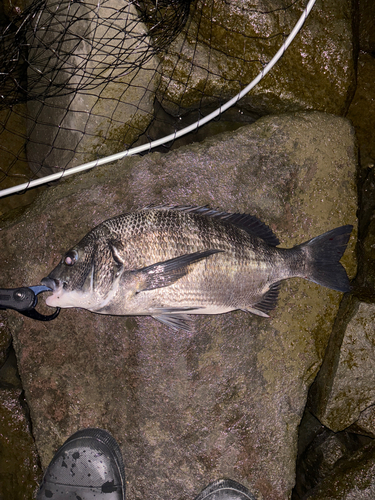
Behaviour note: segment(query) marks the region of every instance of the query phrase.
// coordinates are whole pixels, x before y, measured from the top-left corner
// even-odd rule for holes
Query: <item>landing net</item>
[[[22,11],[6,13],[9,20],[2,28],[0,40],[0,148],[2,161],[0,167],[0,196],[18,192],[95,166],[114,161],[131,154],[147,152],[154,148],[165,151],[172,147],[183,134],[192,133],[211,120],[217,120],[232,106],[238,106],[226,120],[249,123],[263,112],[252,107],[251,99],[240,107],[238,101],[254,87],[282,56],[300,29],[316,1],[310,0],[305,9],[301,2],[278,1],[247,4],[214,0],[203,1],[177,0],[145,0],[134,2],[119,0],[105,0],[100,3],[60,0],[38,0]],[[248,9],[245,13],[239,11],[240,7]],[[266,4],[273,6],[265,10]]]

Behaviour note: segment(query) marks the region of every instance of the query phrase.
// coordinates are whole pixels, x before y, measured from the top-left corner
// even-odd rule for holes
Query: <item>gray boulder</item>
[[[153,56],[145,26],[140,20],[133,4],[118,0],[106,0],[100,5],[93,1],[72,3],[68,0],[62,0],[56,10],[54,2],[47,2],[35,15],[32,35],[28,40],[31,47],[28,57],[30,62],[28,67],[29,97],[42,96],[28,102],[28,131],[27,156],[31,169],[39,175],[49,174],[60,169],[69,168],[125,149],[146,129],[153,117],[153,105],[155,92],[159,80],[155,70],[158,64],[157,58]]]
[[[360,199],[361,203],[360,210],[362,215],[359,229],[358,262],[358,273],[353,288],[353,295],[344,301],[332,334],[321,369],[310,391],[309,402],[310,408],[323,424],[336,432],[350,427],[351,431],[375,437],[375,395],[374,388],[375,378],[374,345],[373,334],[375,327],[375,271],[374,267],[375,249],[375,169],[367,169],[364,173]]]
[[[336,432],[344,429],[355,423],[359,426],[358,420],[362,412],[375,404],[375,370],[373,333],[375,328],[375,304],[362,302],[353,297],[346,306],[345,311],[341,316],[335,327],[322,367],[311,391],[311,407],[314,413],[324,425]],[[362,420],[367,423],[365,434],[375,435],[375,429],[372,423],[372,429],[368,429],[368,411],[367,417]],[[373,407],[371,412],[374,416]]]
[[[191,10],[191,17],[184,30],[174,42],[163,59],[161,84],[158,90],[158,97],[163,107],[170,113],[178,116],[188,110],[217,105],[219,99],[227,100],[233,97],[256,77],[277,52],[301,15],[304,6],[300,3],[294,3],[285,8],[285,4],[276,0],[266,1],[250,2],[243,0],[224,2],[214,0],[210,2],[198,2]],[[260,115],[313,109],[342,115],[347,109],[355,89],[356,72],[355,43],[353,32],[354,5],[351,0],[322,1],[315,5],[302,29],[281,59],[272,70],[238,105],[241,111]]]
[[[224,476],[237,480],[257,492],[259,498],[288,499],[294,484],[298,429],[305,405],[308,389],[320,366],[342,294],[296,278],[283,283],[278,306],[268,320],[238,311],[225,315],[196,317],[194,333],[172,330],[148,317],[115,317],[98,315],[77,309],[63,310],[57,319],[49,323],[40,323],[9,311],[9,320],[23,385],[30,410],[36,443],[44,468],[57,448],[75,430],[89,426],[98,426],[109,430],[118,439],[125,458],[129,500],[141,498],[190,500],[213,479]],[[262,119],[250,126],[162,155],[158,153],[135,157],[76,176],[47,189],[21,218],[3,228],[4,254],[0,269],[4,280],[22,284],[37,284],[57,263],[63,253],[102,220],[153,202],[207,204],[227,210],[252,213],[271,226],[285,247],[293,246],[336,226],[356,222],[356,150],[353,130],[347,120],[319,113],[300,113]],[[355,231],[342,262],[352,277],[355,272]]]

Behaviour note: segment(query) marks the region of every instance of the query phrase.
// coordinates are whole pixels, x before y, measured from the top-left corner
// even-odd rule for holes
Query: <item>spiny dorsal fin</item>
[[[236,226],[244,230],[250,234],[258,237],[264,240],[268,244],[272,246],[277,246],[280,242],[278,238],[268,226],[257,218],[257,217],[246,214],[234,213],[236,214],[230,214],[224,219]]]
[[[264,240],[268,244],[272,246],[276,246],[280,243],[279,240],[269,227],[256,217],[248,214],[232,213],[211,209],[207,206],[181,205],[149,205],[144,208],[146,210],[152,209],[159,210],[174,210],[189,213],[193,213],[219,219],[224,220],[245,231]]]

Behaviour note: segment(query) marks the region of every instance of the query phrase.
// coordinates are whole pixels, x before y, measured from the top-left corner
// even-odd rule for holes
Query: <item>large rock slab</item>
[[[375,437],[375,394],[373,386],[375,381],[374,344],[373,334],[375,327],[375,271],[374,267],[375,247],[375,169],[367,169],[361,188],[360,202],[361,219],[359,229],[358,264],[358,273],[353,288],[353,295],[344,302],[332,334],[320,372],[313,384],[309,398],[309,406],[322,423],[336,432],[349,427],[353,431]]]
[[[345,311],[336,325],[322,367],[311,391],[311,407],[314,413],[324,425],[336,432],[345,429],[358,420],[361,413],[375,404],[375,378],[374,343],[373,334],[375,327],[375,304],[362,302],[353,297],[346,306]],[[375,436],[375,427],[371,431]],[[368,428],[366,434],[371,433]]]
[[[259,493],[260,498],[288,499],[294,483],[298,428],[306,402],[307,391],[319,368],[342,294],[296,278],[283,284],[277,308],[268,320],[238,311],[225,315],[196,317],[194,333],[172,330],[148,317],[114,317],[97,315],[81,310],[65,310],[51,323],[39,323],[10,311],[9,318],[22,379],[33,422],[33,430],[43,466],[47,465],[57,447],[75,430],[89,426],[108,428],[119,441],[125,457],[129,499],[150,498],[157,500],[168,498],[191,499],[213,479],[224,476],[237,480]],[[252,125],[163,155],[158,153],[132,158],[72,178],[46,190],[23,217],[2,229],[4,258],[1,271],[3,278],[19,284],[35,284],[55,266],[63,252],[104,219],[153,202],[207,204],[231,211],[237,210],[257,215],[272,227],[286,248],[339,225],[356,222],[356,151],[353,130],[347,120],[317,112],[264,118]],[[352,277],[355,273],[353,236],[343,261]]]
[[[277,52],[299,19],[305,4],[297,2],[285,7],[285,3],[277,0],[252,2],[245,0],[226,2],[214,0],[208,2],[198,1],[191,9],[191,17],[185,28],[169,49],[163,60],[161,85],[158,89],[158,97],[164,109],[178,117],[187,110],[199,109],[203,106],[217,106],[218,100],[229,100],[254,79]],[[302,29],[281,59],[273,68],[238,105],[241,110],[260,115],[312,109],[340,114],[345,112],[354,92],[356,75],[355,39],[353,33],[354,3],[350,0],[321,1],[315,5]]]
[[[28,81],[29,88],[27,157],[32,170],[39,175],[48,174],[60,169],[69,168],[125,149],[145,131],[153,117],[153,102],[159,79],[155,70],[159,62],[153,54],[145,25],[141,21],[133,4],[119,0],[106,0],[99,5],[93,1],[71,3],[71,0],[62,0],[57,8],[52,0],[35,13],[28,37],[28,42],[31,48],[29,52]]]

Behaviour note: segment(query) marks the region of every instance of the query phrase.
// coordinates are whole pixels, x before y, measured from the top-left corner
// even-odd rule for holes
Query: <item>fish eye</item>
[[[73,266],[78,259],[78,255],[76,251],[74,250],[67,252],[64,258],[64,263],[69,266]]]

